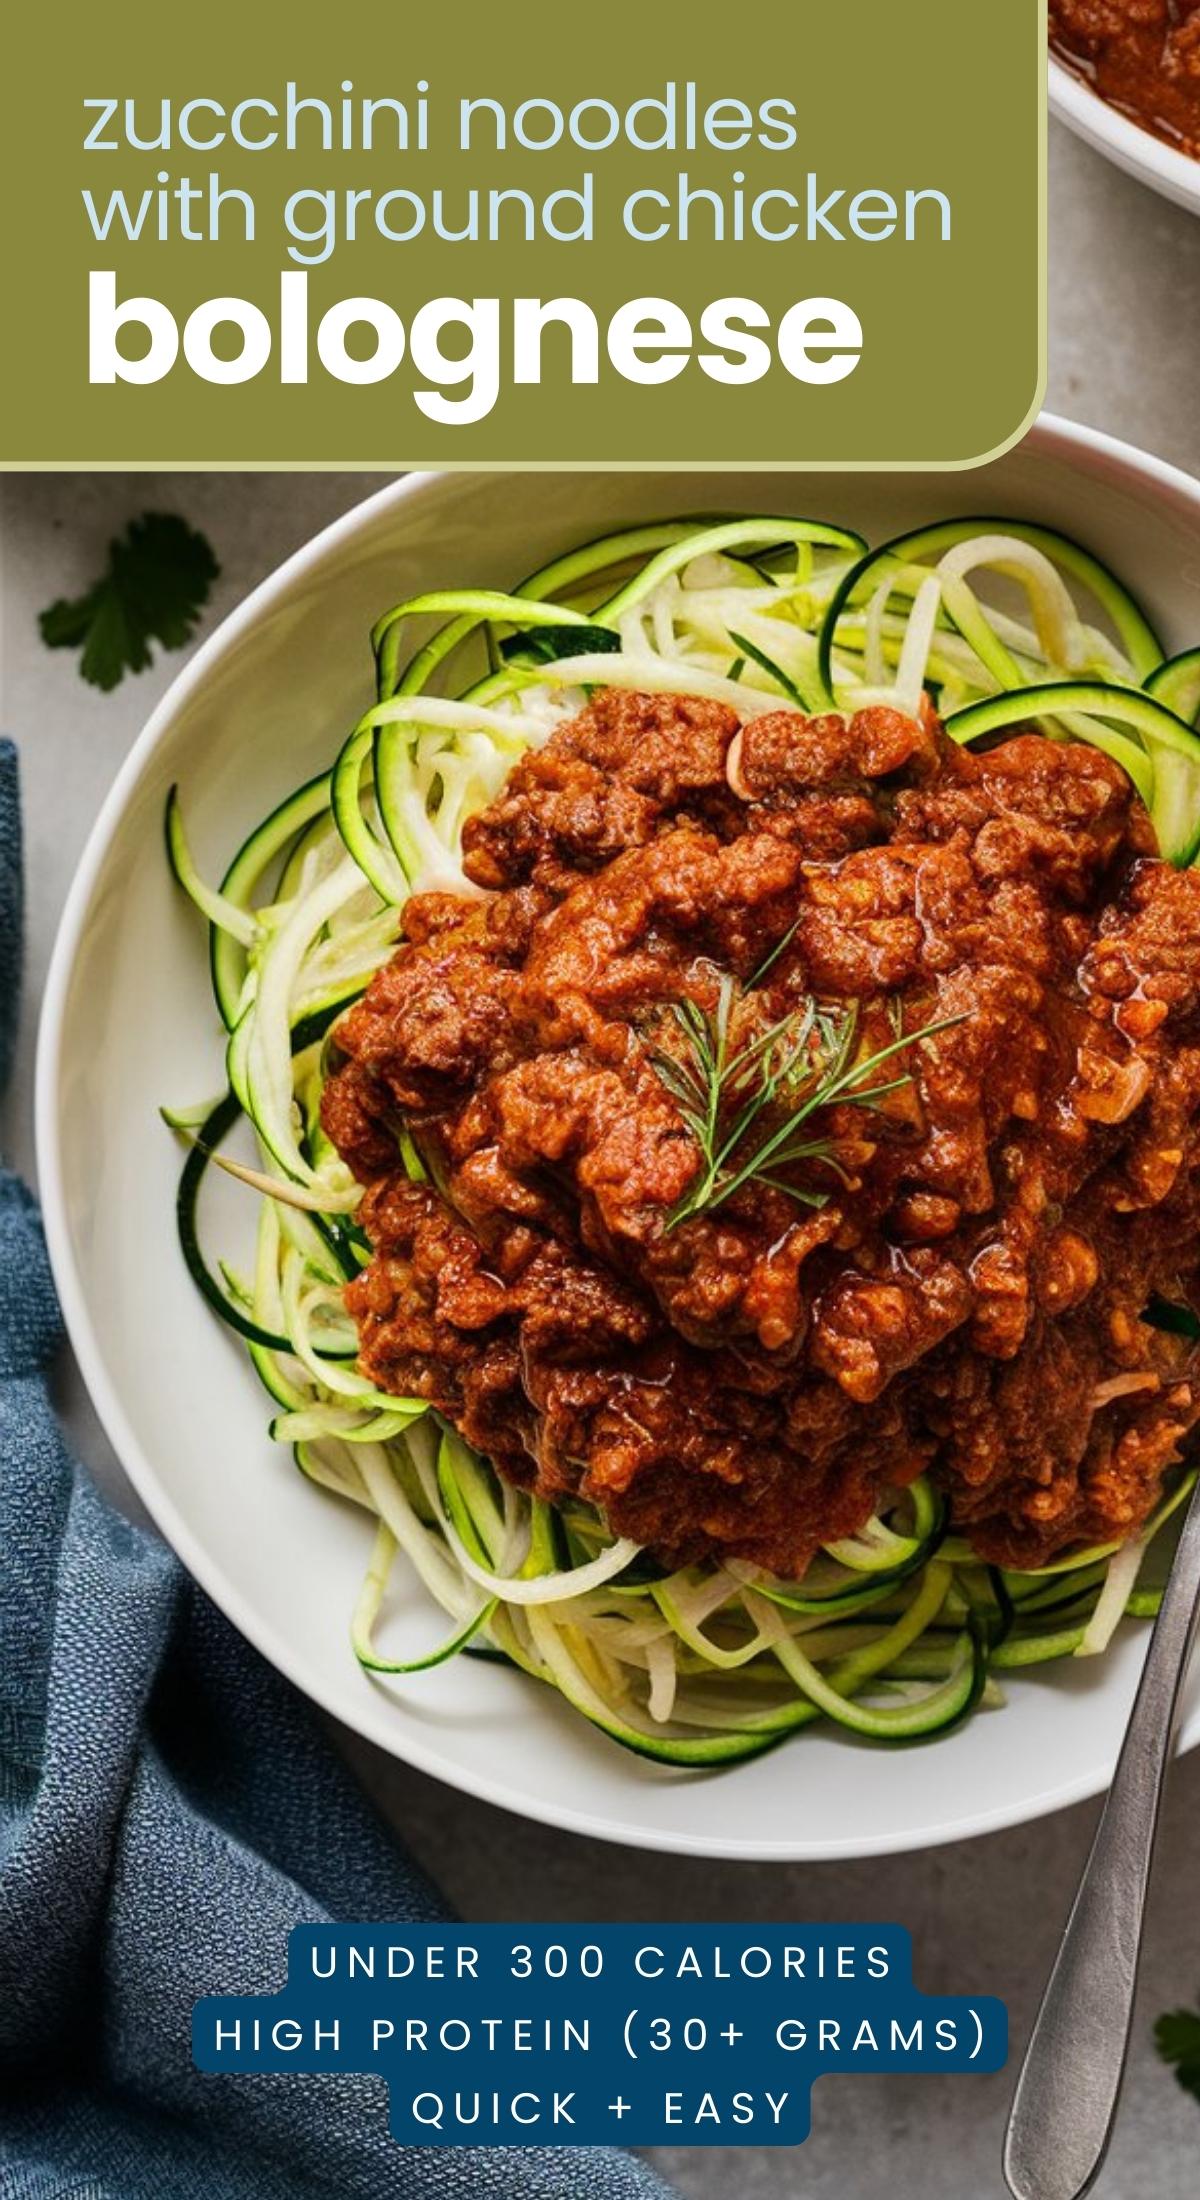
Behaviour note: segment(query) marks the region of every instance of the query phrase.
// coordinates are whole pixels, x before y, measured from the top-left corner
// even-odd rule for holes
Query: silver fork
[[[1034,2027],[1014,2096],[1004,2151],[1004,2175],[1015,2200],[1078,2200],[1091,2189],[1106,2156],[1127,2059],[1147,1892],[1166,1776],[1183,1684],[1200,1622],[1200,1483],[1189,1505],[1110,1791]]]

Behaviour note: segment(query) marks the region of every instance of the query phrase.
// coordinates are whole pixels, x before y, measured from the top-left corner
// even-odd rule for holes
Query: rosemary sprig
[[[746,990],[749,991],[757,988],[787,949],[799,928],[800,918],[797,917],[774,946],[746,980]]]
[[[911,1080],[911,1070],[870,1083],[887,1061],[963,1019],[959,1016],[943,1018],[896,1038],[860,1061],[854,1058],[860,1018],[857,1002],[846,1008],[823,1007],[812,997],[741,1046],[730,1041],[736,987],[728,974],[720,980],[715,1009],[706,1012],[690,1000],[670,1006],[681,1045],[678,1052],[651,1046],[649,1060],[700,1149],[701,1166],[692,1184],[669,1213],[668,1231],[689,1218],[718,1209],[751,1181],[765,1184],[803,1205],[819,1208],[828,1203],[829,1191],[791,1182],[783,1172],[802,1162],[818,1162],[843,1176],[835,1140],[805,1131],[813,1116],[836,1103],[871,1108]],[[746,1148],[764,1114],[778,1105],[787,1108],[781,1120]],[[760,978],[786,943],[786,939],[750,981]]]

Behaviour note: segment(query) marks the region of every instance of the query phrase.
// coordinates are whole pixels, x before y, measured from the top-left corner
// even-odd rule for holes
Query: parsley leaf
[[[81,649],[80,671],[84,680],[106,691],[116,688],[127,672],[140,672],[152,663],[151,642],[173,650],[189,641],[220,568],[208,540],[175,514],[147,513],[132,522],[123,536],[110,543],[108,569],[85,595],[73,600],[59,599],[40,614],[39,627],[47,647]]]
[[[1162,2015],[1154,2027],[1155,2043],[1159,2054],[1166,2063],[1174,2065],[1176,2079],[1181,2086],[1200,2100],[1200,2010],[1179,2010]]]

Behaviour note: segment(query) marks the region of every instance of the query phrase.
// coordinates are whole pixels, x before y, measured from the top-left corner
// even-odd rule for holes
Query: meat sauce
[[[1064,61],[1087,78],[1105,101],[1181,150],[1200,158],[1200,0],[1049,0],[1051,43]]]
[[[323,1110],[328,1133],[366,1188],[360,1212],[374,1255],[348,1292],[366,1372],[388,1392],[425,1397],[513,1482],[555,1503],[578,1495],[671,1563],[734,1555],[795,1576],[821,1543],[860,1528],[882,1491],[927,1470],[947,1494],[957,1526],[988,1559],[1030,1567],[1075,1544],[1124,1538],[1144,1520],[1200,1411],[1200,1361],[1191,1342],[1141,1319],[1150,1299],[1200,1297],[1200,876],[1158,861],[1148,818],[1119,769],[1093,750],[1023,734],[979,756],[955,748],[936,723],[874,708],[849,720],[782,712],[739,723],[720,705],[612,690],[522,761],[463,838],[473,895],[418,895],[405,908],[405,942],[341,1023]],[[812,1119],[826,1157],[793,1164],[791,1186],[753,1178],[722,1205],[677,1219],[700,1165],[699,1148],[659,1067],[684,1002],[711,1014],[724,981],[739,1044],[807,1002],[856,1015],[862,1049],[943,1024],[888,1066],[902,1081],[869,1109],[838,1101]],[[426,1161],[428,1181],[408,1181],[395,1135],[403,1121]]]

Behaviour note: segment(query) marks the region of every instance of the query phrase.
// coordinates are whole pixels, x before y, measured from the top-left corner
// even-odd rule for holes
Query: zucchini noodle
[[[291,793],[250,835],[214,886],[203,881],[172,789],[165,830],[173,874],[208,924],[213,989],[225,1036],[228,1092],[210,1105],[162,1111],[189,1147],[177,1198],[183,1257],[208,1304],[239,1335],[274,1405],[271,1433],[309,1478],[376,1522],[350,1641],[364,1672],[403,1681],[460,1654],[498,1656],[552,1687],[614,1740],[661,1763],[701,1768],[751,1757],[819,1719],[893,1746],[943,1732],[1000,1695],[996,1674],[1105,1650],[1122,1617],[1156,1611],[1155,1540],[1195,1480],[1184,1472],[1134,1542],[1067,1554],[1052,1566],[1023,1573],[986,1566],[948,1526],[941,1496],[925,1477],[884,1494],[876,1517],[824,1550],[794,1583],[733,1559],[667,1571],[576,1499],[557,1509],[510,1487],[421,1401],[385,1395],[362,1375],[342,1293],[371,1255],[354,1215],[360,1191],[321,1129],[319,1110],[329,1031],[396,948],[402,904],[413,890],[476,892],[461,868],[461,826],[495,796],[516,761],[577,712],[598,685],[712,697],[745,718],[782,709],[853,711],[877,703],[916,713],[931,694],[953,739],[968,742],[1018,724],[1093,743],[1123,765],[1151,812],[1165,857],[1190,864],[1200,841],[1200,649],[1168,659],[1136,601],[1088,552],[1049,529],[996,518],[931,525],[874,550],[839,526],[752,514],[717,524],[668,520],[571,549],[507,592],[445,589],[407,599],[374,628],[378,699],[344,738],[330,771]],[[207,1263],[197,1231],[202,1184],[214,1163],[237,1174],[260,1200],[253,1274]],[[400,1556],[449,1627],[432,1649],[404,1659],[381,1650]],[[404,1129],[399,1152],[412,1178],[426,1173]],[[247,1160],[222,1151],[238,1128],[254,1149]]]

